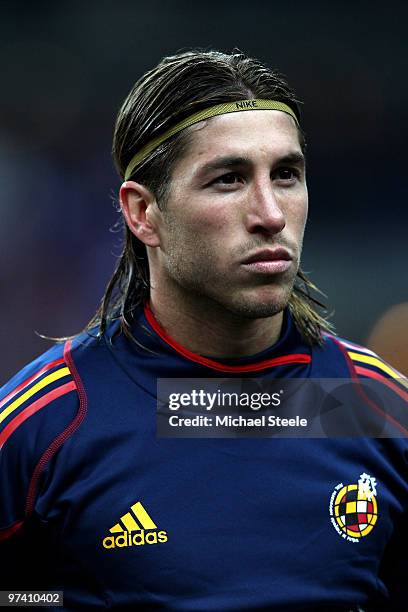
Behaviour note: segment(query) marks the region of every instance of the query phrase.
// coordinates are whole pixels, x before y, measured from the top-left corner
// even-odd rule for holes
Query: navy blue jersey
[[[102,340],[86,333],[48,351],[14,377],[0,392],[0,535],[2,543],[1,589],[45,588],[64,591],[64,610],[109,608],[113,609],[213,611],[266,610],[406,610],[408,597],[407,577],[408,445],[403,423],[394,418],[395,438],[350,437],[323,439],[246,438],[230,439],[166,439],[156,437],[156,378],[211,378],[249,375],[253,378],[349,378],[381,381],[391,396],[406,404],[408,387],[400,375],[369,350],[326,334],[323,345],[310,347],[303,341],[287,311],[279,341],[269,349],[249,358],[216,360],[191,353],[169,337],[146,308],[132,327],[137,343],[118,333],[118,323],[113,323]]]

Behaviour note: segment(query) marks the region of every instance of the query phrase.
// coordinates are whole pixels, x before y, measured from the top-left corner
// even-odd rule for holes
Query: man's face
[[[198,303],[215,303],[234,314],[248,318],[271,316],[285,308],[290,296],[299,264],[308,203],[304,163],[296,126],[290,116],[282,112],[265,110],[222,115],[192,128],[191,141],[184,155],[175,165],[168,199],[164,210],[159,213],[160,247],[155,250],[150,266],[156,266],[155,279],[166,279],[166,286],[191,300],[197,297]]]

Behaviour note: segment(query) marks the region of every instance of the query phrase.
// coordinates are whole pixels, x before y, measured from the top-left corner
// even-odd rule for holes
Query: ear
[[[149,189],[142,185],[133,181],[125,181],[121,187],[119,193],[121,208],[127,224],[132,233],[142,242],[147,246],[154,247],[159,246],[160,242],[158,232],[158,225],[155,220],[159,211],[156,200],[154,196]]]

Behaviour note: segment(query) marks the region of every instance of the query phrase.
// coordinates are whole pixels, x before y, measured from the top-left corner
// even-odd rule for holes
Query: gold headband
[[[137,165],[151,153],[156,148],[166,140],[187,127],[206,119],[216,116],[229,113],[256,110],[277,110],[289,114],[294,120],[297,126],[299,126],[298,120],[293,110],[286,104],[279,101],[259,99],[253,100],[243,100],[230,103],[219,104],[197,112],[181,121],[171,128],[167,130],[161,135],[153,139],[149,142],[136,153],[128,164],[125,174],[125,180],[129,179],[133,173]]]

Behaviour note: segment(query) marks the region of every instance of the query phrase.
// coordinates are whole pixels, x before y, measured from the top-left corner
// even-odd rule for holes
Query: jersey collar
[[[215,371],[227,373],[247,373],[263,371],[278,366],[282,366],[291,364],[304,365],[311,364],[311,351],[303,342],[290,314],[287,308],[284,314],[282,328],[279,340],[271,347],[253,356],[233,359],[214,359],[196,354],[190,351],[175,340],[167,333],[154,316],[149,304],[145,304],[144,317],[147,324],[165,349],[169,349],[188,360]]]

